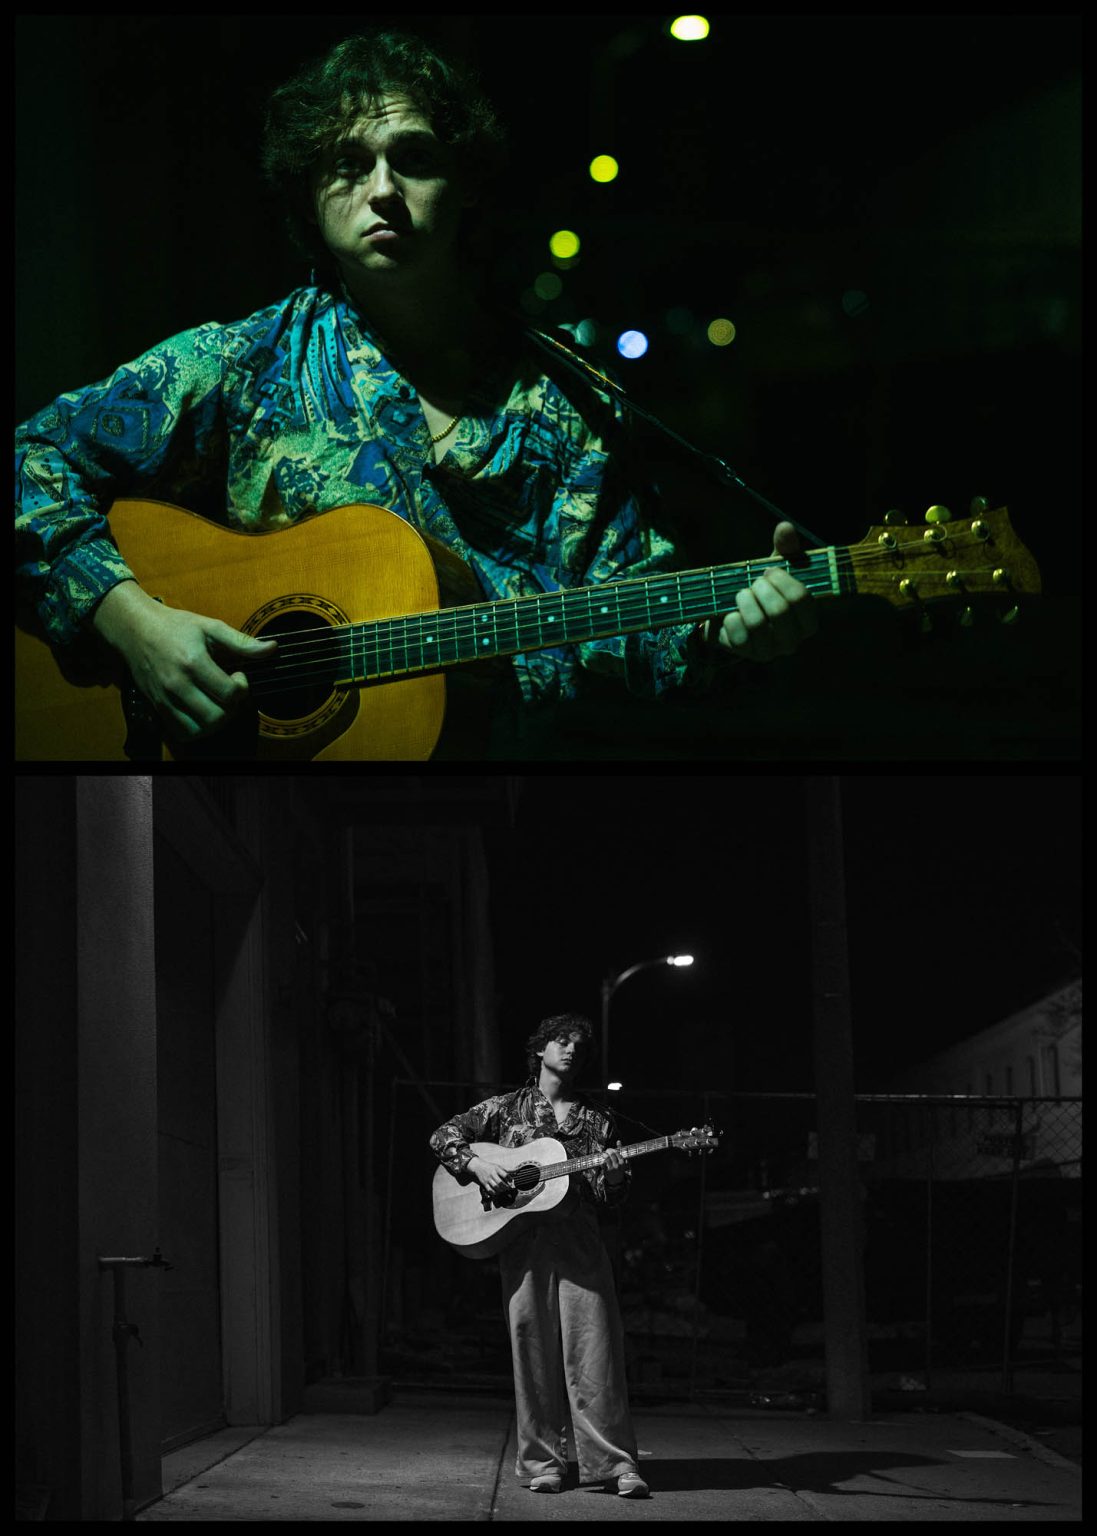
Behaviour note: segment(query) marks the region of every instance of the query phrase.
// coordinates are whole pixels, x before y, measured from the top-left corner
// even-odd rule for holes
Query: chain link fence
[[[1077,1099],[870,1095],[857,1099],[858,1162],[861,1178],[869,1359],[874,1385],[931,1389],[964,1373],[985,1373],[998,1391],[1024,1391],[1026,1372],[1067,1368],[1081,1352],[1081,1100]],[[819,1388],[823,1380],[823,1323],[816,1118],[813,1094],[627,1093],[612,1096],[624,1145],[711,1124],[720,1145],[706,1155],[661,1151],[633,1160],[631,1198],[602,1228],[616,1271],[626,1333],[630,1390],[638,1399]],[[395,1082],[390,1110],[382,1314],[382,1368],[398,1382],[510,1390],[510,1353],[502,1318],[496,1262],[463,1259],[440,1240],[430,1219],[430,1185],[437,1167],[427,1139],[444,1119],[509,1086]]]

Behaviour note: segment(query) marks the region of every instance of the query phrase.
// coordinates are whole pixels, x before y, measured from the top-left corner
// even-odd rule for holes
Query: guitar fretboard
[[[469,662],[699,621],[734,608],[737,593],[751,585],[764,570],[777,566],[789,569],[815,594],[839,595],[855,589],[848,548],[812,550],[794,565],[777,558],[613,582],[343,626],[338,629],[339,655],[333,658],[335,681],[359,683],[428,671]]]
[[[542,1165],[541,1174],[544,1179],[553,1178],[580,1172],[601,1166],[605,1159],[605,1152],[569,1160],[561,1163]],[[624,1157],[630,1159],[659,1150],[669,1149],[672,1143],[669,1135],[619,1149]]]

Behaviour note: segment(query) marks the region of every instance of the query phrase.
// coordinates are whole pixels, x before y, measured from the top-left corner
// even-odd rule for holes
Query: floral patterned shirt
[[[63,394],[17,429],[17,567],[21,600],[32,607],[52,644],[63,646],[79,640],[98,601],[130,572],[109,533],[108,509],[120,497],[164,501],[237,529],[265,531],[292,524],[308,513],[363,502],[384,506],[452,549],[472,568],[487,599],[510,598],[648,574],[671,567],[673,546],[650,526],[658,494],[635,469],[621,405],[584,386],[513,326],[485,370],[441,460],[436,462],[427,423],[414,389],[392,366],[347,292],[309,285],[238,323],[205,323],[163,342],[98,383]],[[615,675],[640,696],[706,685],[712,669],[689,625],[525,653],[510,659],[522,702],[550,703],[575,697],[582,667]]]
[[[558,1123],[552,1105],[532,1078],[524,1087],[512,1093],[490,1097],[441,1125],[430,1137],[430,1146],[441,1164],[456,1177],[463,1173],[472,1155],[469,1142],[489,1142],[509,1149],[546,1136],[561,1142],[570,1158],[592,1155],[617,1144],[617,1130],[612,1116],[579,1095],[562,1124]],[[617,1206],[627,1198],[632,1172],[626,1163],[624,1180],[618,1185],[607,1184],[602,1167],[583,1171],[575,1180],[584,1204]]]

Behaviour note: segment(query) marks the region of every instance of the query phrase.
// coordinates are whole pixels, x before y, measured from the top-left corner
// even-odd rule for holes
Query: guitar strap
[[[788,521],[806,539],[811,547],[826,547],[830,541],[823,539],[790,516],[744,482],[725,461],[702,450],[684,438],[648,411],[631,400],[622,387],[550,334],[526,327],[526,335],[542,350],[548,353],[590,383],[614,396],[634,415],[645,421],[700,460],[721,484],[741,490],[761,504],[776,521]]]

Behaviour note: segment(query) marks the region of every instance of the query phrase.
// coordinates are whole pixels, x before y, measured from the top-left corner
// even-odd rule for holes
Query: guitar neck
[[[774,558],[610,582],[595,586],[482,603],[339,627],[340,655],[336,665],[340,681],[362,683],[595,639],[701,621],[734,608],[736,595],[754,582],[764,571],[778,566],[791,571],[816,595],[838,595],[856,590],[848,547],[832,547],[808,552],[796,565]]]
[[[605,1161],[605,1152],[568,1160],[564,1162],[545,1165],[541,1167],[541,1174],[544,1179],[560,1177],[599,1167]],[[624,1157],[631,1159],[654,1151],[670,1149],[671,1141],[670,1136],[665,1136],[619,1149]]]

